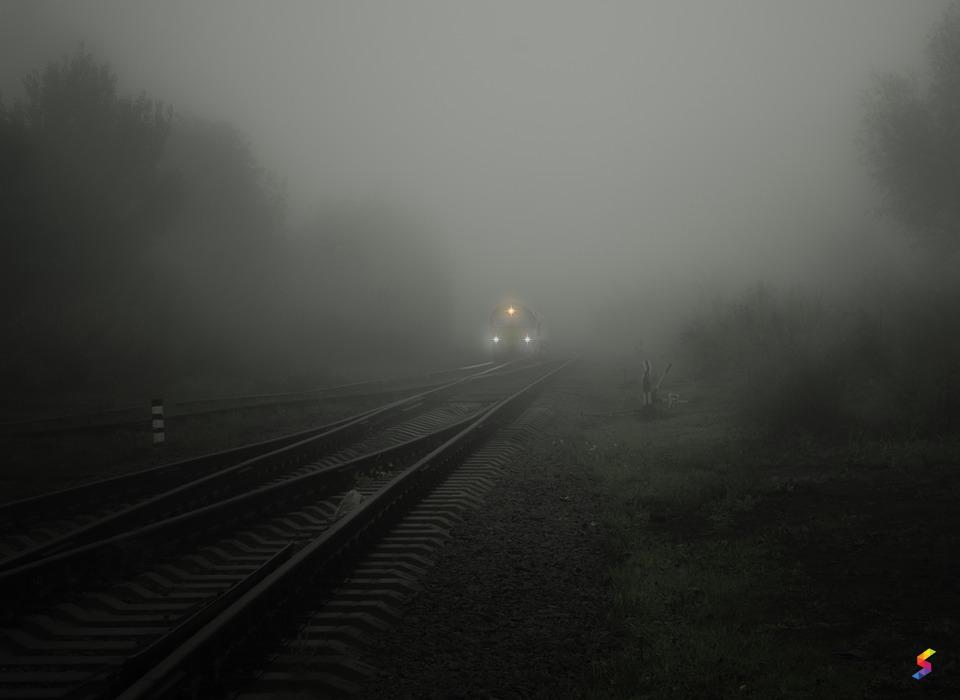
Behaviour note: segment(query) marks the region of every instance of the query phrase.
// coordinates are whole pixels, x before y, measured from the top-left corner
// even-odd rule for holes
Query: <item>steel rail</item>
[[[338,496],[351,487],[367,494],[486,413],[484,409],[416,439],[362,456],[349,465],[331,463],[325,474],[311,473],[175,518],[164,524],[157,523],[78,554],[72,563],[63,558],[44,567],[32,567],[0,592],[7,604],[2,625],[9,633],[3,641],[7,654],[0,653],[0,695],[18,697],[27,690],[73,697],[113,697],[132,676],[140,676],[148,659],[152,663],[177,645],[168,637],[176,627],[181,635],[214,615],[210,605],[221,607],[240,592],[234,587],[249,582],[250,562],[259,567],[286,545],[303,546],[336,519]],[[448,416],[458,413],[444,406],[431,415]],[[207,616],[192,605],[193,618],[186,601],[199,601]],[[513,389],[501,388],[500,398],[512,393],[520,383],[513,383]],[[411,435],[408,428],[396,429],[397,436]],[[354,481],[361,474],[370,474],[370,480]],[[229,586],[213,583],[231,577]],[[137,653],[156,642],[149,653]]]
[[[199,418],[257,410],[315,404],[321,402],[341,402],[381,399],[400,395],[413,391],[423,391],[441,386],[443,380],[404,384],[404,379],[392,380],[374,380],[330,389],[310,395],[301,394],[291,398],[278,400],[274,399],[250,403],[243,403],[211,408],[203,408],[179,412],[182,403],[172,403],[164,418],[169,429],[185,422]],[[38,436],[54,434],[107,432],[123,429],[149,431],[150,427],[149,414],[106,423],[57,426],[7,434]],[[365,392],[335,393],[350,387],[370,386],[370,390]],[[446,370],[423,376],[428,379],[458,370]],[[196,402],[215,404],[217,399]]]
[[[193,533],[210,524],[230,523],[263,515],[305,498],[315,498],[320,494],[331,494],[345,486],[349,478],[367,469],[407,458],[425,446],[442,441],[476,420],[479,413],[428,434],[345,461],[308,474],[288,479],[231,497],[130,530],[71,548],[25,564],[16,568],[0,571],[0,596],[9,601],[32,600],[40,581],[70,579],[70,568],[81,562],[91,562],[97,555],[104,554],[108,557],[148,546],[150,541],[157,540],[169,543],[186,533]]]
[[[0,522],[10,522],[26,515],[35,515],[39,508],[54,506],[82,495],[95,495],[105,489],[124,488],[145,478],[167,477],[203,467],[215,470],[152,496],[0,561],[0,572],[17,568],[70,546],[103,538],[151,518],[161,516],[171,504],[199,494],[231,479],[233,489],[273,467],[290,466],[294,452],[301,462],[334,448],[372,426],[376,421],[385,420],[410,406],[455,389],[464,383],[491,376],[507,365],[497,365],[479,372],[322,427],[189,460],[82,485],[48,494],[21,500],[0,508]]]
[[[210,603],[198,609],[164,635],[133,655],[124,662],[118,673],[115,668],[107,666],[96,672],[81,685],[71,690],[68,696],[81,697],[96,692],[97,688],[108,684],[117,685],[124,685],[133,681],[148,668],[152,659],[156,658],[158,654],[167,654],[173,652],[179,645],[253,587],[292,555],[296,547],[290,543],[239,582],[218,596]]]
[[[368,380],[302,391],[181,400],[169,403],[168,420],[255,408],[296,404],[324,399],[365,398],[425,387],[421,386],[402,386],[412,381],[468,371],[490,366],[494,362],[486,362],[391,379]],[[0,435],[34,434],[50,432],[94,431],[149,424],[149,407],[145,404],[82,413],[40,417],[0,422]],[[336,394],[348,390],[353,390],[362,387],[378,388],[381,390],[362,394]],[[176,409],[207,406],[219,403],[229,403],[237,405],[182,411]],[[111,422],[88,422],[103,419],[111,418]],[[388,388],[389,385],[400,385],[396,388]],[[77,425],[76,421],[89,421]]]
[[[404,457],[424,445],[445,437],[472,421],[475,417],[468,417],[436,431],[329,466],[304,475],[285,479],[278,483],[262,486],[172,515],[168,514],[151,524],[133,521],[138,527],[128,529],[126,511],[99,521],[83,531],[84,537],[64,537],[33,557],[21,557],[13,566],[0,570],[0,596],[11,601],[33,600],[43,581],[71,579],[73,567],[79,562],[89,562],[100,554],[116,554],[134,542],[161,535],[167,539],[206,520],[223,521],[262,511],[288,497],[316,493],[318,484],[332,490],[346,477],[369,466]],[[235,474],[258,465],[288,464],[292,453],[316,439],[312,438],[254,458],[225,471]],[[185,485],[196,491],[192,485],[212,483],[208,476]],[[541,366],[529,366],[526,372]],[[166,494],[162,494],[164,501],[170,500]],[[255,472],[248,470],[247,479]],[[106,523],[101,527],[95,527],[100,522]]]
[[[491,428],[506,418],[547,381],[569,365],[570,360],[550,371],[485,411],[447,440],[399,474],[345,517],[337,521],[203,626],[124,689],[112,688],[119,700],[145,700],[158,697],[170,691],[183,679],[215,669],[235,641],[259,626],[266,617],[276,615],[278,609],[290,607],[321,571],[354,547],[358,546],[414,502],[454,464],[457,459]]]
[[[304,391],[217,398],[198,399],[174,402],[176,406],[194,406],[209,403],[254,401],[305,397],[312,394],[327,394],[348,389],[355,389],[361,387],[383,387],[389,384],[398,384],[443,375],[475,370],[493,365],[493,362],[485,362],[475,364],[433,371],[406,377],[390,379],[367,380]]]
[[[100,495],[106,490],[125,489],[129,484],[157,479],[175,478],[182,473],[200,471],[233,463],[297,442],[306,438],[338,427],[376,409],[368,411],[300,432],[201,455],[170,463],[87,482],[5,503],[0,504],[0,524],[6,524],[28,518],[35,520],[43,516],[44,511],[71,507],[93,495]]]

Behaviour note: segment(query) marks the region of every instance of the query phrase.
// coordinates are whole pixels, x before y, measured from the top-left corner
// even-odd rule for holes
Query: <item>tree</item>
[[[379,362],[413,363],[439,359],[452,348],[454,324],[450,269],[445,250],[422,219],[396,206],[366,200],[323,205],[316,219],[301,236],[290,240],[286,267],[289,287],[283,298],[289,299],[285,324],[294,337],[287,345],[299,349],[303,357],[337,366]]]
[[[91,357],[109,371],[118,355],[132,356],[125,338],[125,321],[139,313],[136,296],[127,291],[142,275],[141,254],[144,242],[159,235],[176,207],[167,181],[157,169],[172,117],[171,109],[144,96],[126,97],[118,94],[114,72],[81,46],[77,51],[25,76],[24,97],[0,113],[0,252],[3,261],[0,333],[11,339],[4,351],[9,379],[26,387],[63,386],[63,382],[91,375]]]
[[[886,210],[902,223],[919,242],[943,251],[960,250],[960,6],[954,6],[946,12],[930,37],[927,49],[929,80],[925,88],[916,81],[892,73],[879,76],[867,95],[863,134],[864,152],[873,177],[882,193]]]
[[[259,165],[246,138],[230,124],[191,117],[175,118],[161,163],[161,171],[176,177],[179,209],[163,238],[150,249],[151,274],[163,287],[164,306],[156,314],[169,327],[175,327],[180,332],[163,334],[158,341],[172,364],[201,373],[206,369],[248,375],[270,361],[256,358],[269,354],[264,336],[270,336],[281,300],[278,289],[282,275],[283,189],[271,174]]]
[[[247,377],[274,363],[278,308],[282,308],[283,188],[258,163],[247,140],[231,125],[175,116],[171,108],[144,95],[120,95],[113,70],[82,47],[24,78],[24,97],[11,104],[0,101],[0,334],[6,340],[0,355],[0,382],[9,393],[82,392],[143,394],[195,376],[221,378]]]

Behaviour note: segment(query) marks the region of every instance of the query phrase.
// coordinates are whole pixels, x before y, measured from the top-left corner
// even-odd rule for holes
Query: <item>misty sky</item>
[[[0,85],[9,100],[24,72],[84,41],[118,71],[124,91],[144,90],[182,112],[231,121],[248,134],[262,163],[288,180],[295,221],[306,219],[318,198],[381,196],[415,208],[443,235],[463,286],[481,309],[510,292],[545,310],[620,293],[657,280],[701,280],[739,270],[774,281],[794,270],[811,270],[826,235],[860,225],[871,208],[855,145],[863,95],[873,71],[921,71],[925,37],[946,3],[941,0],[643,0],[631,2],[488,1],[196,2],[134,2],[128,1],[0,2]]]

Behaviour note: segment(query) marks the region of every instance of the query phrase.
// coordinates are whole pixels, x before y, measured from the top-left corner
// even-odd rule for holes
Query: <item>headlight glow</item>
[[[500,342],[500,338],[498,336],[494,336],[492,340],[493,340],[494,343],[498,343]]]
[[[525,336],[524,338],[524,342],[526,343],[530,343],[531,341],[531,340],[530,336]]]

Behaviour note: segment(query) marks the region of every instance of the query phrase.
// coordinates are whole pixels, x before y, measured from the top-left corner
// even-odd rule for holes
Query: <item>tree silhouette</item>
[[[928,43],[929,85],[921,86],[919,81],[894,74],[879,75],[867,96],[867,110],[864,119],[863,142],[865,155],[873,176],[883,195],[885,208],[904,225],[919,242],[941,250],[960,249],[960,6],[953,6],[944,15],[932,34]]]
[[[170,109],[143,96],[120,97],[113,72],[82,47],[24,78],[25,98],[0,113],[0,180],[4,194],[0,199],[0,249],[3,255],[3,337],[14,338],[10,350],[14,356],[7,369],[18,384],[33,379],[54,384],[87,374],[91,355],[99,355],[108,362],[123,334],[121,328],[136,297],[123,292],[141,274],[140,255],[144,240],[157,235],[175,208],[169,185],[156,169],[173,119]]]

